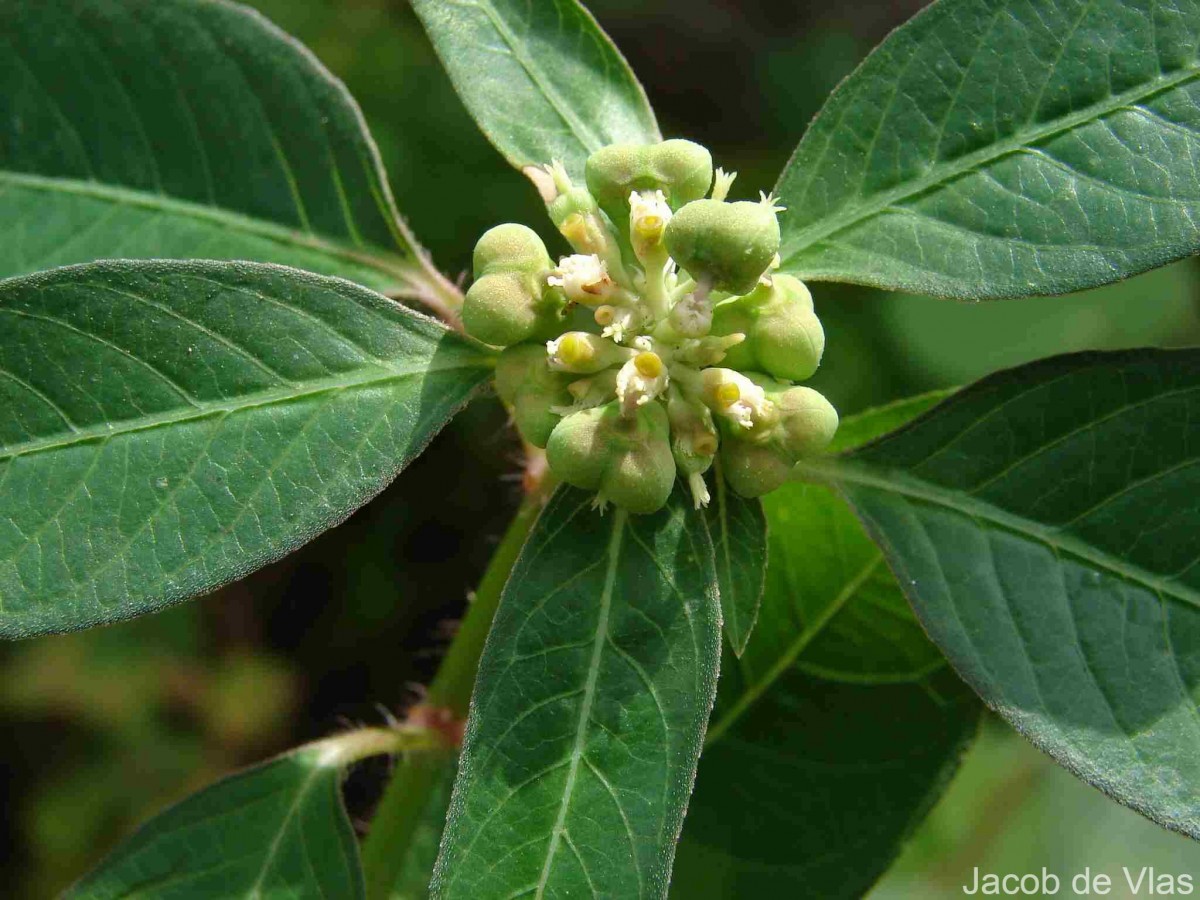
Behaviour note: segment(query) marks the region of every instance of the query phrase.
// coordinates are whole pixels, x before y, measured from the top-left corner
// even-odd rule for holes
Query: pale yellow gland
[[[653,239],[661,236],[662,231],[665,227],[665,223],[662,217],[655,215],[648,215],[640,220],[637,224],[636,228],[638,235],[646,239]]]
[[[595,359],[595,350],[587,341],[576,334],[570,332],[558,343],[558,355],[564,364],[571,367],[587,366]]]
[[[714,400],[723,407],[727,408],[732,406],[738,402],[741,398],[741,392],[738,386],[732,382],[718,385],[713,393]]]
[[[559,230],[562,235],[574,246],[586,245],[588,237],[587,220],[581,213],[573,213],[563,220]]]
[[[638,354],[634,359],[634,364],[640,374],[647,379],[654,379],[659,377],[663,372],[664,366],[661,358],[654,352],[647,351]]]
[[[718,440],[716,436],[706,432],[700,432],[692,439],[692,448],[697,455],[708,456],[715,454],[718,448]]]
[[[615,320],[617,311],[613,306],[607,305],[602,305],[597,307],[594,313],[594,319],[596,323],[602,326],[607,326],[612,324]]]

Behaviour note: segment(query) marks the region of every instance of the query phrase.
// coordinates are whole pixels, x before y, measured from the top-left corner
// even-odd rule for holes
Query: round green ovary
[[[760,284],[749,294],[718,305],[714,310],[712,335],[745,334],[745,340],[728,351],[723,364],[744,371],[763,371],[777,378],[793,381],[805,380],[815,373],[824,351],[825,339],[824,331],[813,309],[811,296],[804,284],[790,275],[774,275],[769,284]]]
[[[710,199],[694,201],[681,208],[667,226],[665,236],[666,246],[672,258],[698,280],[706,279],[718,290],[740,295],[752,291],[778,252],[781,238],[776,214],[771,203],[745,201],[730,203]]]
[[[475,281],[467,292],[462,313],[464,329],[472,336],[485,343],[505,347],[525,341],[555,335],[563,300],[545,279],[554,265],[540,237],[529,228],[516,224],[504,224],[489,230],[477,243],[473,256]]]

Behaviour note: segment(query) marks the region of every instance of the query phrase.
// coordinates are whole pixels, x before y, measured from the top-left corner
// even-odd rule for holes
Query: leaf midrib
[[[600,135],[592,132],[572,110],[572,104],[560,96],[547,80],[540,69],[522,48],[522,44],[512,32],[504,18],[490,0],[478,0],[463,5],[473,5],[480,9],[492,24],[509,49],[512,56],[524,70],[555,112],[588,153],[592,152],[604,145]],[[546,163],[550,160],[525,160],[524,163]]]
[[[374,369],[375,375],[348,379],[336,377],[314,380],[298,390],[293,386],[258,392],[223,401],[201,402],[194,406],[180,407],[166,412],[124,420],[116,424],[99,424],[82,427],[66,436],[41,439],[0,447],[0,463],[7,463],[18,458],[38,453],[54,451],[97,440],[104,440],[200,420],[216,415],[240,413],[307,399],[328,393],[381,386],[425,374],[458,370],[484,369],[487,365],[482,359],[478,365],[462,364],[418,365],[408,368]]]
[[[1168,77],[1156,78],[1151,84],[1109,96],[1089,106],[945,163],[931,165],[921,177],[906,181],[894,188],[873,195],[868,201],[844,207],[842,212],[801,229],[785,240],[784,266],[821,240],[853,227],[894,205],[942,185],[1013,153],[1021,152],[1028,147],[1149,99],[1156,94],[1172,89],[1200,76],[1200,68],[1193,66]],[[801,208],[803,196],[792,201]]]
[[[963,492],[949,489],[915,477],[903,471],[881,469],[843,459],[801,461],[795,471],[797,477],[837,485],[855,485],[897,495],[947,509],[1041,543],[1057,552],[1071,557],[1126,581],[1132,582],[1160,596],[1200,608],[1200,591],[1148,571],[1098,548],[1077,537],[1005,510]]]
[[[407,287],[420,276],[420,267],[417,261],[399,255],[381,252],[377,254],[345,246],[312,233],[300,231],[218,207],[203,205],[159,194],[153,194],[96,182],[43,176],[0,169],[0,186],[9,185],[52,193],[85,197],[121,206],[139,208],[170,216],[207,222],[230,230],[266,239],[285,246],[314,252],[375,270]]]
[[[566,836],[566,821],[580,764],[583,760],[591,711],[597,688],[601,660],[608,635],[609,622],[623,536],[627,522],[627,512],[618,509],[614,514],[612,531],[607,550],[607,567],[600,601],[596,630],[579,713],[579,719],[569,759],[569,766],[561,803],[553,828],[544,863],[536,888],[535,900],[543,899],[560,840]]]

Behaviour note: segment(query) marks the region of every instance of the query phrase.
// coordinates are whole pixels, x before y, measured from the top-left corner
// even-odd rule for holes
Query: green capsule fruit
[[[792,276],[777,274],[770,279],[770,284],[759,283],[750,293],[719,304],[714,308],[711,334],[720,336],[743,333],[747,340],[726,350],[723,365],[743,371],[762,371],[780,379],[799,382],[811,377],[819,365],[825,345],[824,331],[813,309],[811,294],[803,283]]]
[[[539,344],[523,344],[505,349],[499,356],[495,372],[497,394],[511,408],[514,422],[523,438],[535,447],[544,448],[552,431],[561,419],[561,415],[553,410],[571,406],[575,399],[569,389],[570,378],[552,371],[548,365],[545,349]]]
[[[561,311],[565,301],[558,290],[547,285],[546,277],[553,264],[540,237],[529,228],[516,224],[504,224],[491,229],[480,238],[474,253],[474,272],[476,280],[466,294],[462,313],[463,325],[468,334],[486,343],[499,346],[509,346],[523,341],[549,337],[556,333]]]
[[[760,373],[742,373],[762,389],[772,408],[772,413],[762,429],[745,435],[746,439],[753,442],[776,445],[794,461],[821,451],[832,441],[839,423],[837,411],[823,395],[808,387],[787,385]]]
[[[800,459],[820,452],[832,441],[838,426],[838,413],[819,392],[803,386],[789,386],[757,373],[746,373],[746,377],[762,388],[773,409],[768,422],[752,432],[727,423],[721,444],[722,467],[727,481],[736,492],[747,497],[755,497],[774,490],[787,480],[791,470]]]
[[[631,513],[651,513],[662,507],[671,493],[676,472],[669,441],[669,428],[666,411],[661,403],[647,403],[629,417],[622,416],[619,403],[612,403],[568,415],[553,429],[546,447],[548,465],[554,475],[569,484],[597,492],[601,501],[609,501]]]
[[[776,209],[769,203],[741,201],[732,203],[703,199],[688,203],[674,215],[666,227],[664,240],[671,257],[695,279],[708,279],[715,289],[735,294],[746,294],[752,291],[777,254],[781,241]]]
[[[779,411],[780,444],[795,460],[821,452],[832,442],[839,424],[839,418],[835,409],[823,395],[813,389],[802,386],[793,386],[776,395],[767,394]]]
[[[788,480],[794,461],[787,453],[774,444],[757,444],[739,439],[728,433],[722,438],[720,450],[721,473],[734,492],[746,498],[759,497],[780,487]]]
[[[586,163],[585,176],[588,188],[613,222],[624,230],[628,227],[629,197],[632,192],[661,190],[672,208],[677,209],[706,195],[712,182],[713,170],[711,155],[705,147],[686,140],[673,139],[650,145],[618,144],[602,148],[591,155]]]
[[[476,244],[473,255],[473,271],[476,279],[492,272],[524,272],[528,274],[539,274],[553,268],[553,263],[543,242],[536,232],[526,226],[514,222],[493,227],[483,234]]]

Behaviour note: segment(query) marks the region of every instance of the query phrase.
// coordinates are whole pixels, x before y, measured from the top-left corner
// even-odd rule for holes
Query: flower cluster
[[[483,234],[474,251],[474,280],[463,306],[464,328],[477,339],[504,348],[497,366],[497,387],[525,440],[546,450],[550,472],[565,482],[597,492],[597,501],[644,514],[664,506],[678,474],[687,481],[697,508],[710,501],[704,475],[719,457],[720,470],[733,491],[752,498],[782,485],[798,458],[826,447],[837,428],[837,413],[819,392],[792,383],[809,378],[818,366],[826,340],[807,288],[795,278],[776,272],[780,235],[774,198],[764,195],[758,203],[726,200],[734,175],[713,169],[709,151],[689,141],[670,140],[654,145],[613,145],[597,151],[586,161],[586,188],[574,183],[560,164],[527,170],[547,204],[551,220],[576,252],[553,262],[537,233],[519,224],[500,225]]]

